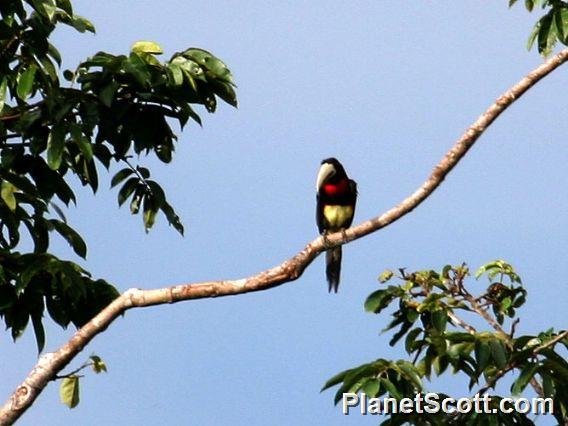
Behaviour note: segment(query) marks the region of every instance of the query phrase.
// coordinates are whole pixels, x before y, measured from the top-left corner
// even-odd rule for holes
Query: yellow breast
[[[352,206],[332,205],[325,205],[323,211],[324,217],[328,224],[330,231],[337,230],[345,227],[347,223],[349,223],[353,217],[354,211]]]

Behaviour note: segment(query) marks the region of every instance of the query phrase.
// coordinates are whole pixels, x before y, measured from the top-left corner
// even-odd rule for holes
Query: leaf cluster
[[[231,73],[222,61],[204,49],[190,48],[175,54],[163,63],[156,58],[163,50],[156,43],[147,41],[136,42],[126,56],[99,52],[79,64],[74,71],[60,69],[62,62],[61,54],[49,39],[57,25],[67,25],[80,32],[95,32],[94,24],[74,13],[70,0],[13,0],[0,2],[0,188],[0,265],[4,272],[0,278],[0,313],[15,339],[21,334],[31,316],[40,350],[43,346],[42,316],[44,308],[57,323],[65,327],[70,321],[79,326],[118,294],[102,281],[91,279],[88,273],[76,265],[49,255],[50,234],[56,233],[67,241],[78,256],[86,258],[87,246],[80,234],[66,220],[61,207],[77,203],[72,179],[96,193],[99,187],[99,173],[112,170],[115,164],[123,165],[112,179],[112,186],[122,185],[118,192],[119,206],[129,200],[131,214],[141,214],[146,232],[154,225],[158,213],[162,212],[170,225],[183,235],[183,225],[158,182],[150,178],[150,170],[136,163],[144,155],[154,155],[165,164],[171,161],[177,139],[172,127],[176,122],[182,129],[190,118],[201,125],[201,119],[192,107],[201,105],[207,112],[215,112],[218,98],[236,107],[237,102]],[[21,254],[17,249],[22,245],[22,233],[27,233],[33,244],[33,253]]]
[[[536,23],[527,43],[527,47],[529,51],[536,42],[539,54],[547,56],[551,53],[555,45],[559,42],[564,45],[568,46],[568,2],[561,0],[525,0],[524,3],[527,10],[531,12],[539,6],[543,9],[549,9]],[[513,6],[519,0],[509,0],[509,7]]]
[[[519,396],[530,384],[535,386],[541,396],[553,398],[555,415],[559,422],[568,419],[568,363],[555,347],[558,343],[568,350],[568,337],[555,341],[559,334],[551,329],[536,335],[515,336],[514,329],[518,322],[517,311],[525,302],[527,293],[519,277],[510,264],[498,259],[479,268],[475,275],[476,279],[486,276],[490,284],[478,295],[471,294],[465,283],[470,274],[467,265],[452,266],[447,265],[440,271],[426,270],[409,273],[402,268],[398,273],[386,271],[378,278],[382,285],[396,278],[401,283],[388,285],[373,292],[365,302],[365,310],[379,315],[387,309],[395,309],[391,314],[392,319],[383,331],[394,331],[389,343],[392,347],[402,341],[410,359],[392,361],[381,359],[341,372],[326,383],[323,390],[340,384],[335,396],[336,404],[346,392],[363,392],[369,397],[379,397],[387,393],[393,398],[412,397],[425,389],[423,381],[449,373],[465,375],[469,380],[469,390],[481,394],[495,388],[497,382],[510,372],[514,379],[510,389],[512,395]],[[386,418],[383,424],[434,424],[466,421],[470,424],[494,424],[483,415],[473,412],[467,415],[436,414],[436,421],[432,423],[423,415],[419,417],[395,415]],[[461,318],[480,317],[490,326],[488,330],[479,331]],[[516,420],[509,415],[510,419],[500,419],[498,424],[534,424],[526,415],[518,414]],[[511,323],[511,332],[506,332],[502,327],[507,317]],[[502,396],[492,395],[495,402]]]
[[[76,374],[78,373],[86,368],[91,367],[96,374],[100,374],[102,372],[107,372],[106,363],[102,360],[100,356],[94,354],[90,356],[88,361],[72,372],[62,376],[56,377],[61,380],[59,393],[61,402],[68,406],[71,409],[76,407],[80,401],[80,379],[82,375]]]
[[[88,272],[73,262],[61,260],[48,253],[33,253],[21,254],[17,252],[0,252],[0,314],[15,340],[21,335],[30,321],[33,325],[39,353],[44,348],[45,336],[42,320],[45,309],[56,323],[65,328],[71,323],[77,327],[81,326],[119,295],[117,290],[103,279],[94,280]]]

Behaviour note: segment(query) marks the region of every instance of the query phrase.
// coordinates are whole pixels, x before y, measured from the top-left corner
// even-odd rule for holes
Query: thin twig
[[[545,349],[547,349],[555,345],[563,339],[568,337],[568,329],[566,330],[565,330],[559,334],[553,339],[548,342],[547,343],[537,347],[533,352],[535,355],[541,351]]]
[[[511,330],[509,334],[511,338],[513,338],[516,331],[516,328],[519,323],[520,323],[520,319],[518,318],[517,318],[512,322],[511,326]]]
[[[490,314],[477,303],[476,298],[469,294],[463,297],[470,303],[472,310],[482,317],[489,325],[504,336],[510,339],[510,335],[504,330]]]
[[[447,311],[447,314],[451,321],[455,324],[461,327],[471,334],[475,334],[476,333],[476,329],[472,326],[467,323],[458,316],[452,311]]]
[[[79,367],[72,371],[66,374],[62,375],[55,375],[54,380],[67,378],[75,375],[80,371],[93,365],[95,363],[91,361],[87,361]]]
[[[24,113],[41,106],[41,105],[46,101],[42,100],[32,104],[27,104],[20,107],[19,106],[20,109],[16,112],[12,114],[8,115],[0,115],[0,121],[7,121],[19,118]]]
[[[126,157],[124,157],[120,159],[127,164],[129,168],[133,171],[138,178],[151,193],[151,189],[145,177],[140,173],[139,169],[131,164]]]

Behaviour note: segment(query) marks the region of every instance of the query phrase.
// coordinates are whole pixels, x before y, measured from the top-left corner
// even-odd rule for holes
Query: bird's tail
[[[327,250],[326,255],[326,275],[329,286],[329,293],[333,290],[336,294],[339,286],[341,265],[342,253],[342,248],[343,247],[340,246]]]

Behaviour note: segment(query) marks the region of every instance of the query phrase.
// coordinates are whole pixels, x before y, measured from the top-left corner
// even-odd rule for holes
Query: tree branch
[[[511,337],[498,323],[488,312],[479,305],[474,297],[468,294],[464,297],[470,304],[473,311],[479,315],[495,330],[510,341]]]
[[[12,110],[13,113],[9,115],[0,115],[0,121],[8,121],[20,118],[22,115],[24,113],[40,106],[45,102],[43,100],[37,102],[33,104],[26,104],[22,106],[17,109]]]
[[[475,334],[477,331],[474,327],[467,323],[458,316],[453,312],[451,311],[447,311],[447,314],[451,321],[456,325],[464,329],[470,334]]]
[[[517,368],[518,364],[517,362],[512,362],[504,368],[500,370],[489,380],[486,383],[476,394],[482,395],[490,388],[494,388],[497,381],[501,378],[506,374],[516,368]],[[533,357],[543,350],[553,347],[562,340],[568,336],[568,330],[564,330],[564,331],[558,334],[557,336],[546,343],[535,347],[532,351]],[[536,381],[536,387],[532,380],[530,382],[533,387],[538,394],[542,397],[544,396],[544,392],[539,382]]]
[[[44,354],[23,382],[0,409],[0,424],[12,424],[29,408],[48,383],[97,335],[103,331],[120,315],[129,309],[202,298],[226,296],[264,290],[298,279],[306,268],[325,249],[322,237],[318,237],[296,255],[277,266],[244,279],[206,282],[151,290],[130,289],[116,299],[74,334],[68,342],[55,352]],[[448,174],[464,156],[490,124],[508,107],[541,79],[568,60],[568,49],[565,49],[539,66],[498,98],[463,134],[435,168],[427,180],[412,194],[396,206],[379,216],[366,221],[345,231],[327,235],[326,248],[337,246],[363,237],[391,224],[413,210],[432,194]]]
[[[552,347],[562,340],[568,337],[568,329],[560,333],[554,338],[545,344],[542,345],[537,347],[533,352],[535,355],[542,351],[543,350]]]

